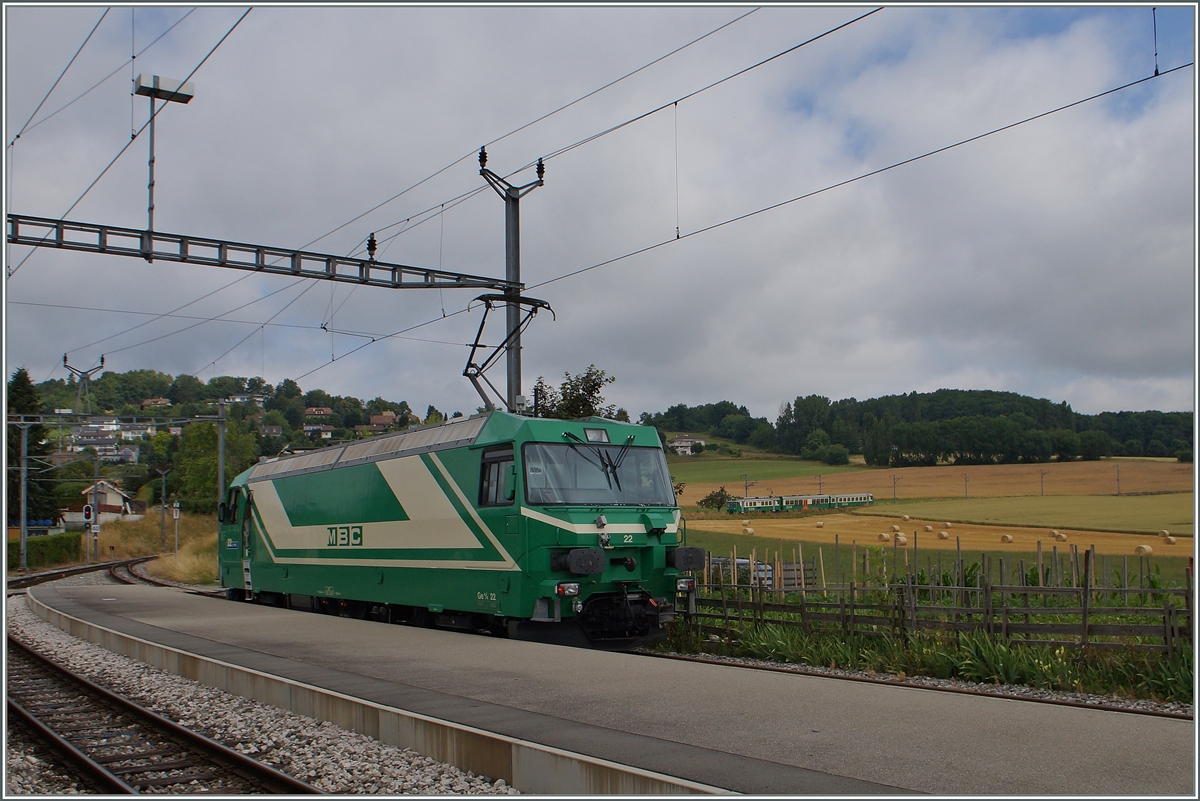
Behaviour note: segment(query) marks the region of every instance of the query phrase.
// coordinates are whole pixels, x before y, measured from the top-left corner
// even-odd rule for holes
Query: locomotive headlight
[[[565,597],[574,597],[579,595],[581,586],[579,582],[561,582],[556,587],[556,592],[558,596]]]
[[[695,588],[695,579],[692,577],[680,577],[676,579],[676,592],[680,593],[693,591]]]

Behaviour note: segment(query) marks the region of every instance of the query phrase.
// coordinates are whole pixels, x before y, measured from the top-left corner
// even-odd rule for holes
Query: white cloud
[[[801,394],[866,397],[946,386],[1016,391],[1070,402],[1077,410],[1194,408],[1194,92],[1190,69],[936,156],[535,290],[559,315],[538,315],[525,340],[525,385],[594,364],[618,377],[607,397],[635,413],[728,398],[772,419],[780,403]],[[716,8],[264,8],[255,9],[195,77],[196,100],[164,111],[157,127],[156,228],[287,247],[303,245],[498,136],[711,29],[741,12]],[[548,163],[546,184],[522,201],[523,276],[532,285],[674,237],[677,221],[684,233],[809,192],[1145,75],[1148,63],[1128,10],[1096,9],[1064,24],[1029,8],[1015,23],[998,10],[893,8]],[[184,327],[188,320],[161,321],[71,355],[80,365],[108,351],[110,368],[295,377],[367,340],[318,330],[343,300],[330,328],[385,334],[464,308],[472,292],[395,292],[315,286],[274,320],[297,327],[269,327],[211,365],[256,326],[213,323],[128,350],[117,350]],[[17,305],[31,302],[164,312],[242,277],[231,271],[41,250],[6,285],[6,360],[42,380],[69,351],[147,318]],[[718,79],[861,13],[855,9],[767,8],[654,67],[490,148],[490,167],[502,173]],[[146,118],[145,100],[128,98],[128,67],[90,96],[25,135],[11,151],[11,212],[61,215]],[[479,401],[461,373],[479,316],[475,311],[414,330],[412,340],[379,341],[300,380],[302,387],[470,411]],[[95,8],[7,8],[6,143],[12,139],[100,14]],[[385,260],[488,275],[503,274],[503,203],[489,190],[386,243]],[[313,247],[347,253],[368,235],[481,185],[474,156]],[[145,223],[146,148],[140,138],[70,216],[137,228]],[[232,8],[201,8],[138,62],[137,70],[183,78],[242,12]],[[44,109],[53,110],[121,63],[129,51],[129,10],[114,9]],[[180,313],[213,316],[281,288],[289,278],[255,275]],[[181,9],[137,9],[139,47],[186,13]],[[298,286],[230,315],[261,324],[301,290]]]

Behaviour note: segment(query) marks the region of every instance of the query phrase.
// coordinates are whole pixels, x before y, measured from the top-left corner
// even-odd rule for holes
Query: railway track
[[[1194,716],[1186,713],[1079,701],[1063,698],[1051,698],[993,690],[979,690],[957,685],[952,686],[879,677],[833,673],[798,665],[776,666],[737,661],[700,655],[689,655],[638,650],[634,653],[648,657],[706,664],[713,664],[744,669],[815,676],[837,680],[910,687],[948,693],[1013,699],[1036,703],[1099,710],[1173,719],[1194,720]]]
[[[225,598],[225,589],[212,590],[154,577],[137,569],[138,563],[131,564],[113,564],[108,570],[109,575],[118,582],[129,585],[144,584],[155,586],[181,588],[199,594]]]
[[[107,794],[202,792],[220,794],[322,794],[320,790],[172,722],[48,660],[10,637],[8,641],[7,680],[7,707],[10,715],[21,720]]]
[[[134,565],[158,558],[157,555],[130,559],[57,569],[8,579],[5,586],[8,591],[22,589],[42,583],[58,580],[69,576],[104,570],[111,570],[117,567]]]

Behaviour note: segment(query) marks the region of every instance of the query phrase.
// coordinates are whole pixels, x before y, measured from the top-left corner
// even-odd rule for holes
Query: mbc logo
[[[363,545],[363,528],[360,524],[355,526],[327,526],[328,539],[327,546],[332,547],[358,547]]]

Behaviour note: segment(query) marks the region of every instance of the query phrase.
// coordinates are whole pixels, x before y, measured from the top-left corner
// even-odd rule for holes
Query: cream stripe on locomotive
[[[606,532],[610,533],[647,533],[647,526],[641,523],[607,524],[602,530],[593,523],[575,524],[529,508],[523,507],[519,510],[522,515],[556,527],[563,530],[579,534]],[[664,529],[666,533],[676,533],[678,529],[679,511],[675,510],[673,514],[673,522],[667,525]]]
[[[382,549],[480,549],[483,544],[456,510],[419,455],[375,462],[376,466],[410,519],[367,523],[350,520],[344,521],[345,526],[361,527],[361,545],[354,547],[353,557]],[[293,526],[272,480],[262,480],[254,484],[254,506],[263,526],[263,533],[274,562],[284,564],[370,565],[389,566],[431,566],[510,570],[519,569],[512,558],[466,501],[461,491],[437,458],[431,454],[431,458],[479,527],[499,554],[501,560],[423,560],[352,558],[301,558],[282,556],[278,550],[325,550],[329,544],[329,525]],[[346,550],[339,549],[339,555],[351,556]]]

